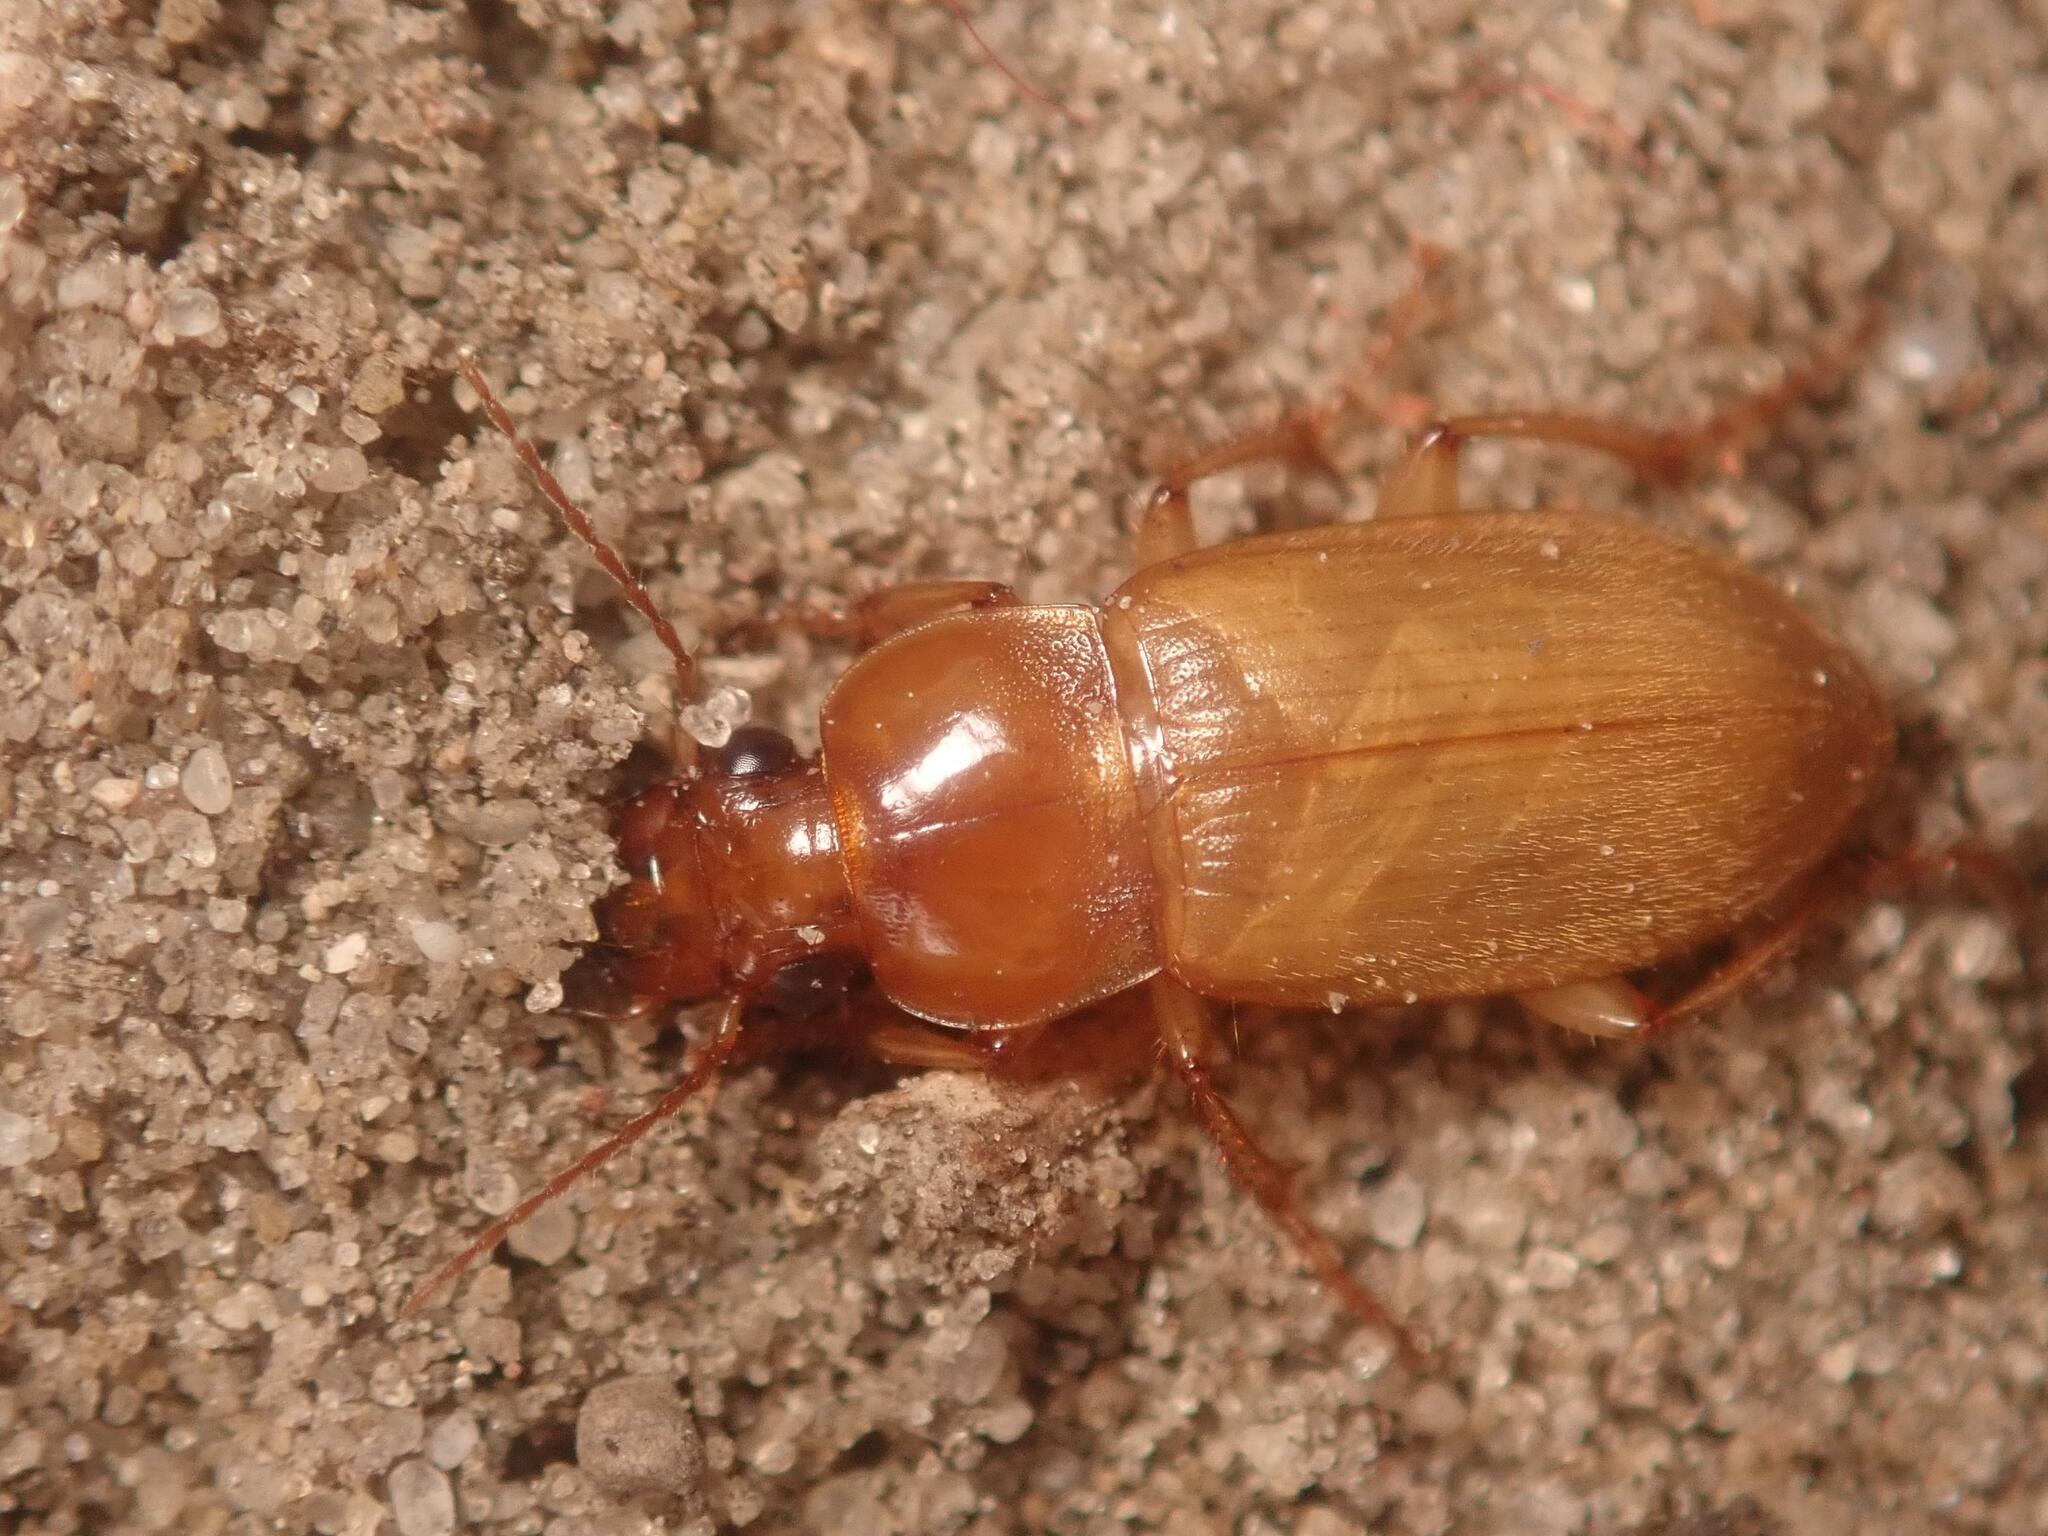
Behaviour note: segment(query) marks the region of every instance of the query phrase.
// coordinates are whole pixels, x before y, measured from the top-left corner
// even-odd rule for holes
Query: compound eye
[[[707,766],[712,773],[728,777],[749,777],[780,773],[798,765],[800,757],[793,742],[780,732],[766,726],[746,725],[735,730],[725,745],[709,752]]]

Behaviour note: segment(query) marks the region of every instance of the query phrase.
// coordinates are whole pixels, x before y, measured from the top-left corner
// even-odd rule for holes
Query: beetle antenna
[[[1090,125],[1085,118],[1048,93],[1035,86],[1016,71],[984,37],[971,20],[961,0],[943,0],[944,4],[986,59],[1019,93],[1043,107],[1057,114],[1073,126],[1084,128]]]
[[[745,1003],[740,997],[727,998],[711,1039],[685,1076],[648,1109],[552,1178],[440,1267],[414,1290],[400,1311],[400,1321],[416,1316],[436,1295],[471,1268],[512,1231],[587,1176],[609,1164],[664,1121],[674,1116],[732,1060],[740,1040]]]
[[[572,533],[588,547],[599,565],[617,584],[627,601],[647,619],[673,659],[678,688],[677,705],[689,702],[695,695],[696,663],[669,620],[659,611],[643,583],[633,573],[614,547],[597,531],[588,516],[570,498],[542,460],[535,446],[519,431],[508,412],[483,377],[471,352],[466,348],[457,354],[456,366],[477,396],[490,423],[508,440],[524,467]]]

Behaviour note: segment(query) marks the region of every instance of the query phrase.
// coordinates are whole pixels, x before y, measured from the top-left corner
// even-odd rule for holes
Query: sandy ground
[[[1088,121],[1072,124],[1011,90],[934,4],[11,0],[0,35],[0,1529],[46,1532],[1232,1532],[2037,1532],[2048,1528],[2048,1076],[2037,1059],[2048,952],[1965,891],[1880,902],[1711,1025],[1650,1051],[1576,1043],[1491,1005],[1317,1021],[1249,1017],[1233,1087],[1361,1273],[1439,1345],[1422,1373],[1335,1313],[1226,1182],[1165,1084],[1114,1096],[802,1063],[758,1067],[539,1221],[421,1323],[395,1309],[433,1262],[675,1074],[679,1044],[549,1012],[612,873],[605,807],[628,747],[671,719],[662,661],[451,389],[450,353],[469,343],[725,684],[800,735],[841,656],[746,621],[919,574],[995,575],[1047,600],[1105,594],[1148,466],[1326,387],[1355,363],[1425,240],[1453,254],[1428,328],[1392,382],[1452,406],[1571,402],[1681,419],[1762,383],[1875,301],[1887,329],[1839,393],[1794,415],[1749,471],[1639,508],[1780,577],[1873,661],[1906,725],[1887,825],[1931,842],[1977,834],[2038,870],[2048,746],[2048,14],[2036,0],[1599,5],[989,3],[987,32]],[[1386,434],[1361,434],[1355,486],[1253,474],[1204,500],[1209,531],[1369,506]],[[1474,479],[1493,499],[1622,505],[1630,488],[1596,463],[1481,449]]]

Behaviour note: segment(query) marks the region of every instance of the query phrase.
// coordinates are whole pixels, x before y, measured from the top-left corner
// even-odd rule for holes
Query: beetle
[[[1788,948],[1842,889],[1830,861],[1866,808],[1894,750],[1892,717],[1864,665],[1768,580],[1727,557],[1638,520],[1558,510],[1472,512],[1461,505],[1458,458],[1475,437],[1522,438],[1595,450],[1658,482],[1691,472],[1759,429],[1830,367],[1819,360],[1695,429],[1657,430],[1571,412],[1506,412],[1444,419],[1422,431],[1385,481],[1375,517],[1199,547],[1189,497],[1199,480],[1264,459],[1316,460],[1344,399],[1226,443],[1168,473],[1142,513],[1134,574],[1101,606],[1026,604],[998,583],[941,580],[884,589],[856,606],[848,627],[862,648],[823,701],[816,757],[757,727],[624,806],[618,848],[629,878],[603,908],[614,982],[638,1008],[722,999],[707,1043],[662,1100],[507,1214],[417,1288],[408,1316],[534,1211],[670,1116],[773,1021],[822,1012],[874,1054],[913,1064],[992,1070],[1034,1055],[1057,1063],[1068,1019],[1121,994],[1143,995],[1149,1030],[1230,1170],[1345,1306],[1416,1354],[1412,1339],[1313,1224],[1212,1081],[1211,1003],[1353,1008],[1512,994],[1535,1016],[1594,1035],[1648,1037],[1721,1000]],[[465,352],[458,369],[543,494],[663,640],[688,699],[696,663],[625,563],[563,491]],[[1769,926],[1673,1003],[1653,1004],[1627,976],[1730,935],[1758,916]],[[829,1007],[848,978],[864,974],[888,1009],[878,1019]]]

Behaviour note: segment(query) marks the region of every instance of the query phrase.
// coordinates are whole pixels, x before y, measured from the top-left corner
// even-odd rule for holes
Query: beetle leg
[[[1249,431],[1168,468],[1142,514],[1135,537],[1134,563],[1135,569],[1192,552],[1200,545],[1192,520],[1191,489],[1198,482],[1252,464],[1281,460],[1307,467],[1329,469],[1322,441],[1338,407],[1324,406],[1295,411],[1273,425]]]
[[[1440,515],[1461,510],[1456,484],[1458,455],[1465,442],[1478,437],[1518,438],[1586,449],[1618,459],[1646,483],[1675,484],[1712,469],[1738,467],[1742,450],[1789,408],[1823,390],[1875,333],[1880,316],[1872,307],[1845,341],[1819,347],[1806,361],[1789,369],[1778,385],[1734,401],[1694,427],[1657,428],[1590,413],[1547,410],[1482,413],[1445,418],[1429,427],[1391,474],[1379,505],[1379,516]]]
[[[1428,428],[1390,472],[1381,493],[1376,516],[1380,518],[1453,515],[1462,510],[1459,482],[1459,452],[1462,440],[1448,423]]]
[[[1791,952],[1865,883],[1829,870],[1808,883],[1767,927],[1742,944],[1729,958],[1671,1002],[1661,1004],[1621,977],[1583,981],[1518,995],[1518,1001],[1536,1017],[1575,1031],[1613,1039],[1651,1040],[1727,1002]]]
[[[1799,888],[1782,911],[1724,962],[1669,1003],[1658,1003],[1623,978],[1596,979],[1518,995],[1518,999],[1533,1015],[1566,1028],[1608,1038],[1655,1039],[1694,1017],[1723,1005],[1796,948],[1848,902],[1960,874],[2017,925],[2032,909],[2024,879],[2005,857],[1979,843],[1965,841],[1934,852],[1910,851],[1871,863],[1844,862],[1823,871]]]
[[[1026,1060],[1045,1033],[1044,1024],[1004,1030],[950,1031],[892,1011],[887,1015],[861,1023],[857,1043],[862,1052],[890,1065],[967,1072],[994,1073]]]
[[[1012,587],[991,581],[938,579],[906,583],[873,591],[856,602],[850,617],[855,645],[864,650],[894,635],[950,613],[1015,605],[1019,601]]]
[[[1642,1038],[1653,1038],[1696,1015],[1722,1004],[1795,949],[1818,926],[1852,900],[1879,896],[1959,875],[2017,926],[2027,920],[2036,905],[2020,872],[2002,855],[1980,843],[1966,840],[1935,851],[1913,849],[1871,862],[1845,861],[1811,879],[1767,928],[1672,1003],[1653,1009],[1643,1023]]]
[[[1248,431],[1168,467],[1141,518],[1135,541],[1134,560],[1136,569],[1194,551],[1200,545],[1192,521],[1190,491],[1201,480],[1254,464],[1279,461],[1336,475],[1338,471],[1325,446],[1332,427],[1349,414],[1363,412],[1392,418],[1390,403],[1374,399],[1370,385],[1406,344],[1420,320],[1432,278],[1447,258],[1441,249],[1424,243],[1415,249],[1416,276],[1386,313],[1381,332],[1363,363],[1327,402],[1294,410],[1273,425]]]
[[[1620,977],[1570,983],[1556,987],[1517,994],[1517,1001],[1534,1017],[1572,1031],[1608,1038],[1631,1038],[1640,1034],[1656,1011],[1655,1006],[1641,991]]]
[[[737,622],[725,634],[766,635],[793,629],[818,640],[849,644],[858,652],[870,649],[896,634],[954,612],[1015,605],[1018,599],[1013,589],[1002,583],[979,580],[934,579],[909,582],[881,588],[862,597],[849,609],[806,606],[773,607]]]
[[[1197,1115],[1232,1178],[1283,1232],[1307,1267],[1356,1318],[1391,1337],[1407,1363],[1418,1364],[1424,1355],[1413,1334],[1350,1272],[1334,1242],[1306,1214],[1293,1191],[1286,1170],[1254,1141],[1212,1081],[1208,1061],[1211,1031],[1208,1005],[1179,981],[1162,973],[1149,983],[1159,1035],[1168,1061],[1182,1080]]]
[[[827,1042],[893,1065],[984,1073],[1013,1081],[1079,1080],[1107,1088],[1150,1071],[1156,1065],[1159,1033],[1141,997],[1111,999],[1053,1024],[995,1030],[961,1031],[942,1028],[904,1014],[887,1004],[872,1007]]]

